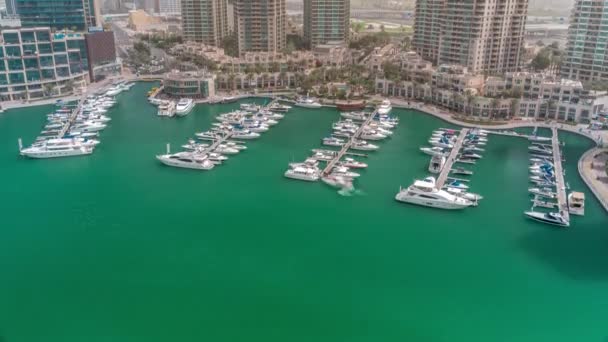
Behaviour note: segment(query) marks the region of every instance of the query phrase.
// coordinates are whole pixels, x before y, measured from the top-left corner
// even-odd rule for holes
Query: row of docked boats
[[[228,155],[236,155],[247,148],[242,141],[260,138],[261,133],[268,131],[270,127],[277,124],[291,107],[282,105],[273,102],[267,106],[261,106],[254,104],[242,104],[241,109],[232,112],[221,114],[216,117],[217,121],[209,131],[195,133],[195,139],[190,139],[187,143],[181,146],[183,151],[172,154],[168,145],[166,154],[155,156],[159,161],[168,166],[201,170],[210,170],[228,160]]]
[[[370,142],[383,140],[388,138],[393,134],[392,129],[400,122],[397,118],[389,116],[390,110],[390,102],[384,100],[381,115],[380,106],[373,112],[342,112],[340,120],[332,124],[332,133],[321,140],[322,146],[339,148],[339,150],[325,149],[312,149],[313,154],[303,162],[289,163],[289,169],[285,171],[284,176],[293,179],[314,182],[320,180],[332,187],[350,190],[354,189],[353,181],[361,175],[355,170],[367,168],[367,164],[352,158],[356,156],[363,157],[365,154],[348,151],[350,150],[370,152],[380,149],[378,145]]]
[[[524,212],[524,216],[533,220],[544,223],[562,227],[569,227],[570,223],[568,218],[559,204],[555,165],[552,146],[543,142],[552,140],[548,138],[538,136],[535,128],[533,134],[528,138],[531,142],[529,149],[530,154],[529,179],[533,186],[528,188],[528,192],[532,197],[532,206],[530,210]]]
[[[406,188],[401,188],[395,197],[397,201],[413,204],[443,209],[461,209],[471,206],[476,206],[483,196],[469,191],[468,180],[447,175],[447,183],[440,188],[434,175],[420,180],[415,180],[413,184]],[[420,147],[420,151],[432,157],[427,170],[433,174],[440,174],[447,171],[452,175],[472,176],[473,171],[460,166],[444,170],[448,163],[448,159],[459,137],[460,130],[441,128],[434,131],[429,140],[429,146]],[[467,130],[454,162],[465,164],[475,164],[477,160],[482,158],[481,152],[485,151],[483,147],[487,142],[488,131],[477,129]]]
[[[23,148],[21,140],[19,140],[20,154],[26,157],[40,159],[87,155],[92,154],[95,148],[100,143],[97,139],[99,132],[105,129],[111,119],[106,115],[107,111],[115,105],[116,101],[111,97],[107,95],[108,91],[104,91],[103,95],[91,95],[77,104],[61,104],[54,112],[47,115],[47,121],[42,132],[31,146]],[[121,83],[115,86],[127,87],[126,83]]]

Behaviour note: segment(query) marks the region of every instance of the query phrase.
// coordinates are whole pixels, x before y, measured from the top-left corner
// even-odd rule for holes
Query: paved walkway
[[[606,165],[608,158],[608,148],[595,148],[586,152],[580,159],[578,165],[578,169],[581,176],[584,181],[598,199],[605,209],[608,211],[608,176],[606,173]],[[596,167],[592,167],[593,164]]]

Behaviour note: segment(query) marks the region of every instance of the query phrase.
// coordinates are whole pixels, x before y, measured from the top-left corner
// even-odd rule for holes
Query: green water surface
[[[208,130],[216,114],[238,108],[238,104],[197,106],[189,117],[170,119],[156,117],[156,108],[144,101],[151,84],[138,84],[129,92],[118,96],[119,103],[109,114],[113,120],[100,137],[102,142],[91,157],[31,161],[18,155],[17,138],[29,145],[40,131],[50,106],[8,111],[0,116],[0,342],[164,341],[328,341],[434,341],[606,341],[608,337],[608,217],[576,173],[576,160],[592,143],[571,133],[559,136],[565,142],[566,178],[572,188],[587,193],[586,217],[573,217],[571,229],[560,229],[526,220],[521,213],[531,207],[527,190],[528,142],[519,138],[491,136],[484,157],[473,169],[472,190],[486,196],[478,208],[449,212],[399,203],[393,199],[400,187],[426,175],[429,157],[417,151],[435,128],[448,126],[437,119],[413,111],[395,110],[401,121],[393,136],[365,161],[370,164],[356,183],[361,193],[346,198],[322,183],[299,182],[282,177],[289,162],[306,158],[340,115],[334,109],[295,109],[260,139],[246,143],[249,149],[208,173],[165,167],[154,159],[170,142],[175,149],[198,131]]]

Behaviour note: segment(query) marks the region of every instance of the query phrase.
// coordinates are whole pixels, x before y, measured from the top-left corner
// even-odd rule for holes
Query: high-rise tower
[[[324,44],[330,41],[341,41],[345,42],[349,39],[350,23],[350,0],[304,0],[304,38],[311,48],[321,44]]]

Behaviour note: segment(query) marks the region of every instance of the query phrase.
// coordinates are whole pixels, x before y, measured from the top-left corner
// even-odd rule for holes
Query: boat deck
[[[552,139],[553,159],[555,171],[556,190],[557,194],[558,207],[561,214],[566,221],[570,221],[569,211],[567,201],[566,187],[562,165],[562,159],[560,147],[558,137],[558,132],[557,128],[553,127],[552,130]]]
[[[469,132],[469,128],[463,128],[459,133],[458,137],[451,151],[441,172],[437,179],[436,186],[439,190],[443,187],[448,177],[454,163],[456,162],[458,154],[459,154],[465,138]]]
[[[378,112],[379,111],[375,110],[359,127],[353,136],[349,140],[338,152],[333,159],[327,162],[326,167],[322,170],[322,175],[328,175],[334,167],[337,162],[345,155],[355,139],[359,138],[365,126],[369,125]]]

